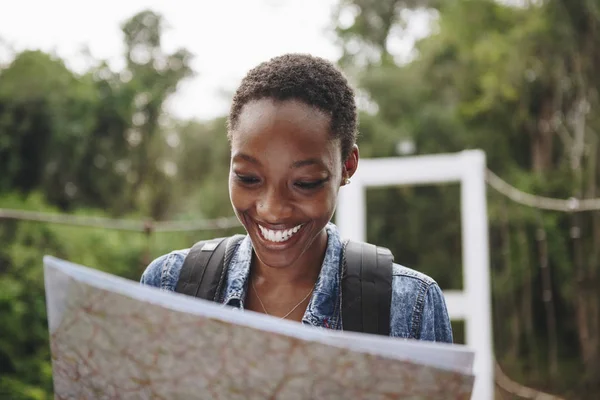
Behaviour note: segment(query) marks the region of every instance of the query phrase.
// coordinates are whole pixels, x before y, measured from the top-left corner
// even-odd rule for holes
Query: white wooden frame
[[[474,366],[476,378],[472,399],[483,400],[494,398],[493,351],[491,320],[491,307],[488,226],[485,173],[486,169],[485,152],[478,150],[467,150],[460,153],[393,158],[360,159],[358,171],[352,178],[350,184],[341,188],[337,207],[336,222],[343,237],[362,241],[366,240],[366,188],[400,185],[427,185],[456,182],[461,183],[461,210],[463,265],[463,291],[443,291],[451,320],[465,320],[465,343],[476,352]]]

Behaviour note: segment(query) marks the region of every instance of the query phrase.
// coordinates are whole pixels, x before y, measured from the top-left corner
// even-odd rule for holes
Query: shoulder
[[[180,249],[163,255],[153,260],[147,267],[143,273],[140,280],[141,284],[155,287],[171,291],[174,291],[185,259],[190,249]]]
[[[413,284],[428,285],[436,284],[435,280],[427,275],[410,268],[394,263],[393,266],[392,273],[394,278],[392,279],[402,282],[412,282]]]
[[[400,265],[394,263],[392,271],[392,312],[397,311],[418,311],[423,308],[428,292],[433,288],[434,291],[438,287],[436,281],[427,275],[410,268]]]
[[[452,342],[452,334],[444,296],[437,282],[432,278],[425,274],[404,266],[393,264],[391,320],[392,335],[401,337],[435,341]]]

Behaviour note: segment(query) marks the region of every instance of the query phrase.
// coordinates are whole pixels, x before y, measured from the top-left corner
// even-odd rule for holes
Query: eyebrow
[[[233,158],[234,160],[239,158],[249,162],[253,164],[260,165],[260,162],[255,158],[251,156],[244,153],[237,153]]]
[[[321,160],[317,158],[308,158],[308,159],[296,161],[292,164],[291,168],[299,168],[313,165],[324,166]],[[243,153],[237,153],[233,158],[234,160],[238,158],[246,161],[256,165],[261,165],[258,159],[247,154]]]
[[[298,168],[306,166],[314,165],[323,166],[323,164],[320,159],[314,158],[310,158],[303,160],[297,161],[292,164],[292,168]]]

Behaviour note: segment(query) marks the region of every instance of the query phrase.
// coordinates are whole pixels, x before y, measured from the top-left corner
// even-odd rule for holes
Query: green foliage
[[[176,196],[182,200],[179,204],[179,210],[191,210],[195,213],[205,216],[222,216],[231,214],[231,206],[229,200],[228,186],[229,166],[230,161],[225,118],[218,118],[208,123],[189,122],[180,126],[180,137],[181,141],[177,155],[179,170],[179,179],[186,184],[181,186],[177,190]]]
[[[453,152],[471,148],[485,149],[489,168],[522,190],[558,198],[597,196],[600,182],[597,166],[600,82],[593,66],[598,65],[600,44],[598,3],[594,1],[556,1],[532,2],[520,8],[491,1],[414,2],[386,1],[375,4],[360,0],[341,1],[338,14],[355,13],[354,24],[337,27],[344,54],[342,61],[379,110],[362,116],[361,155],[369,157],[391,156],[400,140],[413,140],[418,154]],[[496,357],[512,378],[533,386],[577,398],[596,398],[600,388],[597,372],[600,339],[597,289],[600,285],[598,271],[600,222],[597,215],[571,215],[538,211],[517,205],[491,191],[489,197],[490,234]],[[460,288],[461,241],[459,192],[453,187],[379,189],[368,194],[368,240],[392,247],[399,261],[433,275],[444,288]],[[411,62],[397,65],[387,45],[404,26],[403,13],[424,6],[434,7],[433,34],[417,43],[418,56]]]
[[[18,55],[0,75],[0,167],[5,172],[0,179],[0,194],[15,190],[26,194],[33,190],[42,190],[49,201],[64,210],[93,206],[109,210],[114,216],[138,210],[155,218],[162,218],[170,206],[167,194],[172,183],[165,164],[169,157],[161,122],[165,117],[162,105],[176,89],[179,83],[193,73],[189,66],[191,56],[184,48],[170,54],[162,50],[160,40],[163,27],[162,17],[150,11],[144,11],[122,25],[125,38],[127,67],[118,73],[112,71],[103,62],[82,76],[77,76],[67,69],[62,62],[40,52],[27,51]]]
[[[0,319],[0,394],[9,393],[11,398],[50,399],[52,384],[48,330],[47,326],[42,261],[44,255],[51,255],[137,281],[147,264],[154,258],[174,249],[188,247],[195,240],[199,240],[198,235],[161,234],[151,238],[140,232],[123,232],[89,228],[0,220]],[[0,208],[15,208],[48,212],[56,212],[56,208],[46,205],[41,196],[36,194],[25,198],[14,196],[0,198]],[[99,212],[80,209],[76,214],[96,217]]]
[[[168,212],[182,214],[188,198],[185,182],[175,185],[172,165],[179,163],[177,149],[165,144],[179,137],[179,127],[173,127],[161,108],[182,80],[191,75],[190,54],[182,49],[170,54],[162,50],[160,40],[164,24],[160,15],[146,10],[123,24],[126,52],[126,69],[117,73],[101,62],[83,75],[75,75],[60,60],[38,51],[23,51],[0,73],[0,208],[48,212],[68,210],[77,215],[162,218]],[[46,316],[42,258],[48,254],[135,280],[154,257],[177,248],[189,247],[199,236],[192,234],[160,234],[152,237],[144,234],[10,220],[0,220],[0,398],[50,399],[52,391],[51,364]],[[210,187],[201,171],[195,178]],[[211,152],[209,142],[201,151]],[[221,159],[227,146],[220,149]],[[205,205],[208,213],[216,211]],[[184,195],[181,201],[174,193]],[[216,132],[209,132],[209,141]],[[218,204],[217,198],[208,198]]]
[[[595,70],[600,63],[600,8],[595,0],[525,2],[524,6],[508,6],[496,1],[340,0],[337,15],[346,17],[336,30],[344,54],[340,62],[373,106],[361,112],[359,143],[362,157],[397,157],[399,141],[412,141],[418,154],[435,154],[480,148],[486,151],[488,167],[522,191],[553,197],[595,197],[600,194],[598,161],[600,120],[600,81]],[[122,24],[125,68],[114,72],[102,61],[82,75],[71,72],[62,61],[39,51],[20,52],[0,73],[0,207],[51,212],[66,210],[78,215],[184,220],[232,215],[228,192],[229,152],[224,117],[207,123],[171,120],[162,107],[183,80],[192,75],[191,56],[184,48],[167,54],[161,41],[166,21],[151,11],[143,11]],[[489,208],[495,354],[505,371],[516,381],[573,398],[596,398],[599,392],[600,328],[599,310],[600,216],[597,212],[575,215],[524,208],[490,190]],[[137,281],[149,260],[174,249],[188,247],[197,240],[235,232],[141,233],[0,220],[0,398],[51,399],[51,369],[41,259],[47,253]],[[367,240],[391,248],[398,262],[433,276],[444,289],[460,289],[462,250],[459,185],[369,189]],[[432,15],[433,33],[417,43],[415,60],[398,64],[388,43],[399,38],[414,12]],[[457,341],[463,339],[464,325],[455,320]]]
[[[0,149],[1,169],[6,172],[0,179],[0,191],[15,189],[27,192],[37,187],[44,186],[53,193],[57,193],[55,185],[59,185],[71,175],[81,161],[84,142],[82,138],[90,129],[93,123],[85,112],[92,106],[94,94],[91,82],[77,79],[63,64],[61,60],[54,60],[44,53],[27,51],[18,55],[12,63],[0,76]],[[64,164],[66,159],[70,160],[70,164]]]

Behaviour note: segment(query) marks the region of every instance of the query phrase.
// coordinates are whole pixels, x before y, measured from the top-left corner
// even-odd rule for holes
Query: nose
[[[262,221],[273,224],[283,223],[292,216],[293,207],[287,195],[284,190],[277,188],[268,188],[262,195],[257,204],[257,215]]]

